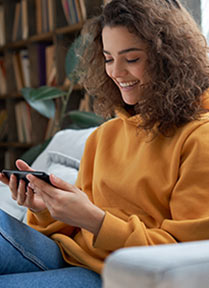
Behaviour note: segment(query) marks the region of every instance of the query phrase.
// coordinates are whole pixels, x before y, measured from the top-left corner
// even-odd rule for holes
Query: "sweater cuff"
[[[95,240],[94,245],[95,248],[99,248],[104,250],[113,251],[123,247],[125,242],[129,236],[131,232],[128,223],[113,215],[108,212],[106,212],[102,225],[97,236]]]
[[[28,210],[27,215],[27,221],[29,225],[38,225],[44,227],[45,227],[54,222],[55,221],[51,216],[48,210],[46,209],[44,209],[44,210],[40,212],[35,212],[37,213],[30,211],[32,210]]]

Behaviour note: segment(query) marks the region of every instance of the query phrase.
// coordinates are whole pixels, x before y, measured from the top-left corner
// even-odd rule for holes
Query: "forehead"
[[[112,27],[108,26],[104,26],[102,33],[103,49],[109,51],[109,50],[126,49],[133,48],[137,48],[145,50],[146,46],[145,42],[142,41],[136,34],[129,32],[128,28],[124,26],[116,26]]]

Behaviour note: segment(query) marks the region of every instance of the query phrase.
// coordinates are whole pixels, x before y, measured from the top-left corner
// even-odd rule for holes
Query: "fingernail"
[[[34,186],[30,181],[28,185],[31,189],[34,189]]]
[[[34,177],[30,174],[29,174],[25,177],[29,180],[32,180],[33,178]]]
[[[54,181],[57,181],[58,178],[53,174],[50,175],[52,176]]]

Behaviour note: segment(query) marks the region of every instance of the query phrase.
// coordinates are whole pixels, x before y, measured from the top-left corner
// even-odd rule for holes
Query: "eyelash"
[[[129,63],[135,63],[140,60],[139,56],[138,58],[136,58],[132,60],[127,60],[129,59],[126,60],[128,64]],[[105,59],[105,64],[111,63],[113,60],[114,59]]]

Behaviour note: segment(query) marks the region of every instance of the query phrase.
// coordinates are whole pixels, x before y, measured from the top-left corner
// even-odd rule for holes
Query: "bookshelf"
[[[35,88],[44,85],[48,85],[60,87],[66,89],[64,85],[66,77],[64,66],[66,53],[69,46],[78,35],[86,19],[98,13],[102,4],[106,2],[102,0],[0,0],[0,169],[7,168],[14,168],[15,161],[24,152],[31,147],[43,142],[47,128],[49,120],[41,115],[26,104],[21,94],[21,88],[26,87],[31,87]],[[77,88],[73,92],[69,105],[69,109],[77,109],[84,94],[82,90]],[[28,130],[31,131],[30,135],[26,135]],[[23,125],[27,125],[26,129]]]

